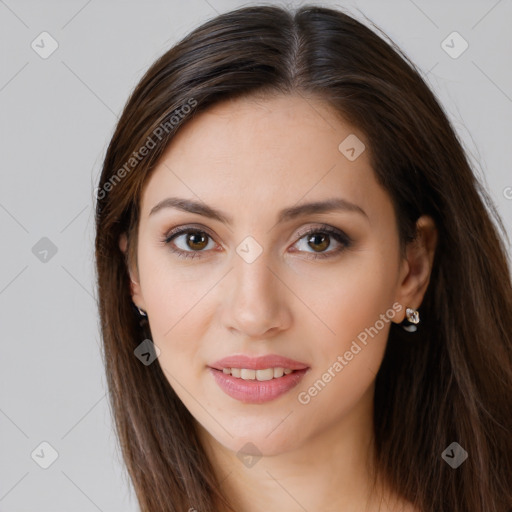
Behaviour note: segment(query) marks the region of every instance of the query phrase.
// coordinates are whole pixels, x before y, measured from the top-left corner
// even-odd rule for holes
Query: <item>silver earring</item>
[[[143,310],[141,308],[137,307],[138,311],[141,316],[147,316],[147,313]]]
[[[417,329],[417,325],[420,321],[419,313],[418,310],[407,307],[406,310],[406,319],[402,325],[403,329],[409,332],[415,332]]]

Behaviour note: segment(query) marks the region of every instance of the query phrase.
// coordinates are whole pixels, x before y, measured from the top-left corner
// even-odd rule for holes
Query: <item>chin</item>
[[[283,418],[270,422],[258,422],[258,418],[253,418],[252,421],[241,422],[236,428],[229,428],[229,434],[216,425],[213,430],[209,430],[210,435],[214,437],[216,441],[222,445],[227,449],[237,454],[244,453],[248,453],[252,455],[269,456],[273,456],[282,454],[297,448],[304,440],[299,438],[290,431],[290,428],[284,430],[283,425],[278,425]],[[271,427],[268,426],[272,423]]]

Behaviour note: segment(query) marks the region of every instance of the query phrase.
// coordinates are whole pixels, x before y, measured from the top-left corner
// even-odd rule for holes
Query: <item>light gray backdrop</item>
[[[206,19],[230,9],[251,3],[232,0],[115,0],[76,0],[70,1],[0,0],[0,142],[1,146],[0,223],[1,234],[0,299],[1,350],[0,359],[0,512],[127,512],[139,510],[119,455],[111,424],[100,352],[93,257],[94,223],[93,193],[106,147],[124,103],[147,67],[176,41]],[[445,108],[504,219],[508,234],[512,235],[512,175],[510,168],[512,149],[512,1],[355,0],[321,3],[327,6],[342,5],[362,20],[362,12],[385,30],[424,72]]]

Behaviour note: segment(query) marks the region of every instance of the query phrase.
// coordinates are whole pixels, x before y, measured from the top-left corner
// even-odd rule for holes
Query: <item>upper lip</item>
[[[237,368],[259,370],[269,368],[281,367],[286,369],[299,370],[308,368],[308,365],[289,358],[274,354],[265,355],[257,357],[253,357],[245,355],[234,355],[223,358],[209,365],[212,368],[219,370],[226,368]]]

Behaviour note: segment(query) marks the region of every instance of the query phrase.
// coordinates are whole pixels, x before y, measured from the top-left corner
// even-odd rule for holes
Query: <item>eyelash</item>
[[[352,242],[351,238],[341,231],[328,225],[323,224],[322,226],[310,228],[304,232],[301,232],[297,241],[309,235],[318,234],[325,234],[333,237],[342,247],[333,251],[321,253],[309,253],[311,259],[322,259],[332,257],[340,253],[351,246]],[[180,249],[173,248],[170,244],[172,240],[182,234],[195,233],[204,234],[213,240],[213,237],[206,231],[202,229],[187,226],[176,228],[167,233],[162,242],[169,246],[170,251],[180,257],[193,259],[197,257],[201,257],[200,253],[206,251],[184,251]]]

